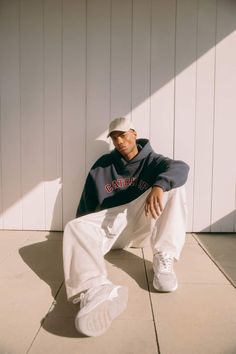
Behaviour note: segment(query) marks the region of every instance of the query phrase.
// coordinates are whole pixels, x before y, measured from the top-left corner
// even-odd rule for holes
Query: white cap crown
[[[123,117],[118,117],[111,122],[109,126],[109,132],[107,136],[108,138],[112,132],[115,131],[119,131],[126,132],[130,130],[131,129],[135,130],[134,124],[133,123],[130,119]]]

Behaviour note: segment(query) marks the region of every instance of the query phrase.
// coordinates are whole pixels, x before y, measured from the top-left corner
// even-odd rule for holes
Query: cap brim
[[[115,129],[108,133],[107,138],[111,136],[110,135],[111,133],[116,131],[123,132],[124,133],[130,131],[129,130],[133,130],[135,129],[131,128],[128,130],[125,130]]]

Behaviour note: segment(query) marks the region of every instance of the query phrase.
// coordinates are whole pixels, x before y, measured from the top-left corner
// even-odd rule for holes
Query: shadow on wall
[[[236,210],[235,210],[230,213],[226,215],[222,218],[213,223],[206,228],[203,229],[199,232],[202,233],[215,232],[220,233],[222,232],[223,233],[227,232],[227,230],[234,230],[233,232],[236,232]],[[232,233],[232,231],[228,231],[230,232]]]
[[[46,223],[47,225],[44,230],[53,231],[61,231],[63,230],[65,225],[69,220],[68,221],[68,216],[64,216],[62,203],[64,191],[63,184],[63,179],[62,182],[60,177],[59,179],[61,186],[61,187],[57,193],[53,207],[52,216],[50,222]],[[72,219],[76,217],[76,211],[80,200],[80,196],[81,196],[79,191],[82,191],[83,187],[77,183],[74,187],[74,193],[77,197],[76,199],[78,200],[74,204],[72,200],[73,206],[70,208],[73,209],[70,214]],[[103,141],[95,141],[95,150],[101,155],[109,152],[109,144]],[[52,175],[52,180],[45,182],[52,182],[55,180]],[[95,161],[92,162],[95,163]]]

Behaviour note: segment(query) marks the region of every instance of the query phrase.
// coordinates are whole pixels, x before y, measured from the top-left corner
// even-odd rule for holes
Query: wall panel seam
[[[152,13],[153,5],[153,0],[151,0],[150,7],[150,36],[149,61],[149,140],[151,136],[152,117],[152,41],[153,23],[153,17]]]
[[[151,122],[151,103],[152,99],[151,84],[151,65],[152,53],[151,49],[152,31],[152,0],[150,0],[149,13],[149,107],[148,132],[148,136],[150,140]]]
[[[130,104],[131,120],[133,120],[133,62],[134,58],[133,47],[134,29],[133,12],[134,14],[134,0],[131,0],[131,54],[130,58],[131,64],[130,62],[131,71],[131,75],[130,86],[131,84],[130,90],[131,94],[130,95]]]
[[[21,26],[22,22],[21,11],[21,0],[19,0],[18,14],[19,18],[18,28],[19,28],[19,79],[19,102],[20,108],[19,106],[20,113],[19,111],[20,121],[20,130],[19,134],[20,146],[20,184],[21,204],[21,229],[23,229],[23,205],[22,201],[23,195],[23,178],[22,163],[23,159],[22,154],[23,156],[22,148],[23,150],[22,141],[23,134],[22,129],[22,94],[21,96],[22,88],[22,49],[21,45],[22,41],[22,35]]]
[[[109,122],[111,119],[111,84],[112,66],[112,0],[110,0],[110,35],[110,44],[109,53],[110,57],[109,64],[110,65],[109,68]]]
[[[63,204],[64,206],[63,199],[64,184],[63,173],[63,153],[64,149],[63,141],[64,143],[63,126],[63,107],[64,109],[63,102],[63,0],[60,1],[61,10],[60,8],[61,14],[61,54],[60,52],[61,58],[61,78],[60,82],[61,86],[60,92],[61,100],[61,167],[60,165],[61,171],[61,212],[60,217],[61,215],[61,220],[60,224],[63,231],[64,227],[64,211]]]
[[[175,157],[175,149],[176,131],[176,73],[177,69],[176,67],[177,49],[177,7],[178,5],[177,0],[175,0],[175,24],[174,28],[175,32],[174,37],[174,75],[174,79],[173,96],[174,94],[173,101],[173,106],[174,104],[173,111],[173,140],[172,155],[174,159]]]
[[[213,117],[212,136],[212,162],[211,181],[212,181],[211,186],[211,201],[210,220],[210,233],[212,230],[213,208],[213,188],[214,168],[214,160],[215,140],[215,118],[216,98],[216,76],[217,52],[217,39],[218,19],[218,0],[216,0],[216,4],[215,21],[215,41],[214,60],[214,84],[213,103]]]
[[[87,144],[88,138],[88,123],[87,125],[88,117],[88,106],[87,108],[88,102],[87,98],[88,90],[88,67],[87,63],[88,55],[88,1],[90,0],[85,0],[85,129],[84,127],[85,131],[85,162],[84,160],[85,167],[85,171],[84,178],[86,178],[87,166],[87,154],[88,148]]]
[[[4,230],[4,215],[3,210],[4,206],[3,195],[3,172],[2,153],[2,112],[1,108],[2,94],[0,97],[0,177],[1,185],[0,183],[1,193],[1,197],[2,197],[0,206],[1,208],[0,212],[2,213],[2,226]]]
[[[191,229],[194,230],[194,226],[195,206],[195,198],[196,178],[196,173],[195,175],[196,167],[196,153],[197,141],[196,137],[197,121],[197,108],[198,94],[197,96],[198,90],[198,68],[199,70],[198,63],[198,54],[199,48],[198,44],[199,36],[199,0],[197,0],[196,23],[196,58],[195,63],[196,61],[195,81],[195,109],[194,113],[195,115],[194,120],[195,118],[194,125],[194,153],[193,160],[194,158],[193,165],[193,197],[192,218],[192,224]]]
[[[43,91],[42,96],[43,96],[42,101],[43,106],[42,109],[42,124],[43,144],[43,182],[42,180],[43,186],[43,191],[44,197],[43,195],[44,203],[44,214],[43,212],[44,218],[44,228],[46,231],[46,209],[47,211],[46,204],[46,183],[45,179],[46,173],[46,160],[45,162],[46,157],[45,150],[46,150],[45,146],[46,142],[45,135],[46,134],[45,127],[45,117],[46,119],[45,112],[45,82],[46,84],[45,75],[46,75],[45,70],[45,62],[46,58],[45,53],[45,4],[44,0],[41,1],[42,15],[42,49],[43,53],[42,54],[42,70],[43,74],[42,83],[42,87]]]
[[[233,229],[235,233],[236,231],[236,178],[235,180],[235,201],[234,205],[235,203],[234,217],[234,229]]]

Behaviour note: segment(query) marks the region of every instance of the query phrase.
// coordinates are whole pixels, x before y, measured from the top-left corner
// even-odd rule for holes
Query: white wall
[[[236,169],[235,156],[236,106],[235,102],[236,82],[236,2],[231,0],[44,0],[0,0],[1,79],[0,128],[0,229],[14,229],[61,230],[67,221],[73,218],[88,169],[98,156],[112,148],[104,137],[109,121],[116,116],[128,116],[134,120],[139,136],[149,137],[155,150],[168,156],[184,160],[190,164],[191,170],[187,186],[189,209],[189,231],[236,231]]]

